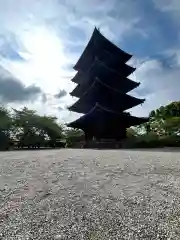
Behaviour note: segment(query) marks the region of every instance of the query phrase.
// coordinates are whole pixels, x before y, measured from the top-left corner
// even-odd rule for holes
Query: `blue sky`
[[[86,45],[96,25],[104,35],[124,50],[132,54],[133,58],[129,62],[130,65],[137,67],[136,72],[129,77],[141,83],[140,87],[130,94],[142,98],[146,98],[146,102],[142,105],[130,110],[134,115],[143,116],[148,115],[149,111],[171,101],[180,100],[180,0],[120,0],[52,0],[5,0],[0,2],[0,96],[1,102],[17,108],[21,107],[25,105],[37,110],[40,114],[53,114],[57,116],[62,120],[66,122],[76,118],[76,114],[70,113],[65,108],[74,101],[67,93],[75,87],[70,80],[75,73],[72,68],[78,59]]]

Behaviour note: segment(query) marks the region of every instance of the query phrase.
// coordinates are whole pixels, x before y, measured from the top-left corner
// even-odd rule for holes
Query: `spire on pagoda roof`
[[[119,48],[105,37],[95,28],[90,40],[89,41],[82,54],[77,62],[74,67],[75,70],[83,70],[84,68],[84,66],[88,66],[91,61],[93,61],[93,59],[96,53],[104,50],[114,55],[120,59],[122,59],[122,62],[126,62],[133,56],[125,52]]]
[[[118,112],[131,108],[144,102],[146,100],[144,99],[139,99],[125,94],[118,90],[113,89],[109,87],[98,79],[97,77],[94,82],[89,88],[82,96],[81,98],[70,107],[69,108],[70,111],[72,111],[80,113],[86,113],[88,112],[94,107],[95,103],[99,103],[101,105]]]

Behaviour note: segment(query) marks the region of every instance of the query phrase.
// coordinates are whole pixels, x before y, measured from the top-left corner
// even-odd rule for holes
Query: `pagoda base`
[[[123,140],[121,141],[117,141],[113,139],[107,139],[109,140],[103,139],[105,140],[98,141],[94,140],[86,142],[85,141],[82,145],[82,148],[89,148],[104,149],[117,149],[122,148],[123,144]]]

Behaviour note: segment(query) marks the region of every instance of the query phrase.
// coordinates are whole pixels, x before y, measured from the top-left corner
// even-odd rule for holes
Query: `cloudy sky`
[[[142,105],[131,110],[132,113],[139,116],[144,116],[148,115],[149,111],[160,106],[174,100],[180,100],[180,0],[81,0],[0,0],[0,102],[18,108],[25,105],[36,110],[41,114],[53,114],[63,121],[70,121],[76,117],[73,113],[69,113],[66,107],[74,101],[68,94],[75,86],[70,80],[75,73],[72,68],[78,59],[86,45],[92,33],[95,26],[99,28],[102,33],[121,48],[134,56],[128,64],[137,67],[136,72],[129,77],[141,83],[140,87],[130,94],[142,98],[146,98],[146,102]]]

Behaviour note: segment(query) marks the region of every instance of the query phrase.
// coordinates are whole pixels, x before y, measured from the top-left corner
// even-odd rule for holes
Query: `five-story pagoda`
[[[82,129],[85,134],[86,141],[90,140],[94,138],[98,140],[103,139],[112,139],[119,142],[121,140],[126,138],[126,129],[131,126],[138,125],[147,121],[147,118],[139,118],[131,115],[127,112],[124,111],[143,103],[146,100],[133,97],[127,94],[130,91],[139,86],[139,83],[132,81],[127,77],[136,70],[125,63],[133,56],[120,49],[101,34],[96,27],[91,38],[85,49],[74,68],[77,72],[72,81],[77,84],[76,88],[70,93],[71,95],[79,98],[80,99],[69,108],[70,111],[85,114],[78,119],[68,124],[68,127]]]

